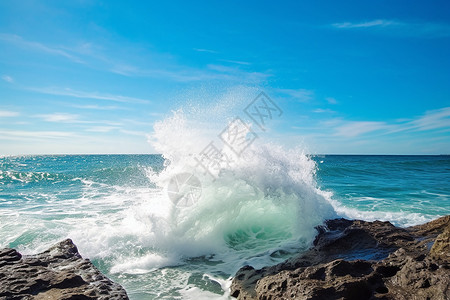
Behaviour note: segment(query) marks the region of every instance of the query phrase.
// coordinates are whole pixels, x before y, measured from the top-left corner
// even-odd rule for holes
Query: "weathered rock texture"
[[[69,299],[128,299],[126,292],[120,285],[111,281],[105,276],[87,259],[83,259],[78,252],[77,248],[69,238],[52,247],[46,251],[37,255],[23,256],[15,250],[7,248],[0,250],[0,299],[34,299],[38,300]]]
[[[359,300],[370,299],[398,299],[402,300],[427,299],[450,299],[450,215],[425,224],[404,229],[396,227],[388,222],[370,222],[339,219],[327,221],[324,226],[318,228],[318,234],[311,249],[301,255],[288,260],[278,265],[257,270],[248,266],[241,268],[236,274],[231,287],[231,295],[239,299],[312,299],[316,300],[351,299]]]

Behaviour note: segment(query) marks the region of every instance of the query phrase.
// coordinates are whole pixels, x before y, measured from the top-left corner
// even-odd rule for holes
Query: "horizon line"
[[[164,155],[161,153],[55,153],[51,154],[50,152],[45,154],[0,154],[0,158],[6,157],[25,156],[98,156],[102,155],[106,156],[106,155],[110,156],[115,155],[119,156],[120,155]],[[450,154],[378,154],[356,153],[318,153],[316,154],[308,153],[304,155],[311,156],[450,156]]]

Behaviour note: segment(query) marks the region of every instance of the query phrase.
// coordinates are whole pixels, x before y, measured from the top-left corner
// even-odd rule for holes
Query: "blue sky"
[[[263,138],[292,147],[300,145],[312,153],[415,154],[450,154],[450,1],[291,1],[287,2],[243,1],[127,1],[0,1],[0,154],[107,153],[151,153],[155,151],[147,141],[154,123],[187,103],[210,106],[228,97],[235,97],[234,106],[243,108],[262,90],[283,109],[283,115],[273,123]],[[214,111],[210,110],[208,118],[214,119]]]

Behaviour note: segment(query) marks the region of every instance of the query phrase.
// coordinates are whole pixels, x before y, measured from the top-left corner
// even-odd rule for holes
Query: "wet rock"
[[[35,255],[23,256],[14,249],[0,249],[0,299],[47,299],[49,300],[56,299],[128,299],[126,292],[120,285],[111,281],[105,276],[87,259],[83,259],[78,252],[77,248],[70,239],[61,242],[42,253]]]
[[[450,215],[422,225],[404,229],[395,227],[390,222],[370,222],[340,219],[326,221],[324,225],[318,228],[318,234],[311,249],[304,253],[277,265],[257,270],[248,266],[240,269],[234,278],[231,287],[231,294],[238,299],[386,299],[450,299],[450,282],[449,237]]]
[[[436,258],[440,258],[444,260],[450,261],[450,221],[444,231],[444,232],[437,236],[437,237],[430,251],[431,255]]]

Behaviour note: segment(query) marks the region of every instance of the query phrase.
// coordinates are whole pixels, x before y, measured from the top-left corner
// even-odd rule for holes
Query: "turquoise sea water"
[[[398,155],[394,156],[382,155],[361,156],[355,155],[338,155],[314,158],[318,163],[318,185],[324,190],[332,191],[332,198],[342,204],[341,211],[352,217],[372,220],[378,218],[388,220],[399,226],[404,226],[422,223],[439,216],[450,214],[450,156],[446,155],[434,156],[406,156]]]
[[[167,195],[167,165],[161,155],[94,155],[14,156],[0,157],[0,247],[14,247],[25,253],[36,253],[67,237],[73,238],[83,256],[91,259],[100,270],[125,287],[131,299],[186,299],[226,299],[230,276],[242,265],[251,264],[257,267],[280,262],[293,253],[308,248],[315,233],[314,226],[328,218],[340,216],[370,220],[379,219],[390,221],[399,226],[407,226],[421,223],[450,213],[450,156],[356,156],[322,155],[310,157],[293,153],[286,154],[276,150],[261,150],[259,154],[235,167],[221,173],[217,180],[202,180],[202,194],[198,202],[189,207],[177,208]]]

